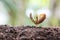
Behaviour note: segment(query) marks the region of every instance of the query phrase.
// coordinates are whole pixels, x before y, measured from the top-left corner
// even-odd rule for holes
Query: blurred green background
[[[0,25],[6,25],[4,24],[10,25],[14,25],[12,26],[17,25],[32,25],[30,26],[35,25],[30,19],[28,16],[29,12],[35,11],[33,12],[35,13],[34,16],[36,13],[40,13],[41,10],[43,14],[45,12],[47,16],[46,20],[42,23],[38,25],[41,26],[60,26],[60,0],[0,0]]]

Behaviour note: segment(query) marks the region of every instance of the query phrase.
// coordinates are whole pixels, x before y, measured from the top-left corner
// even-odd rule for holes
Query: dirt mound
[[[0,40],[60,40],[60,28],[41,28],[33,26],[25,26],[17,27],[13,27],[6,25],[0,25]]]

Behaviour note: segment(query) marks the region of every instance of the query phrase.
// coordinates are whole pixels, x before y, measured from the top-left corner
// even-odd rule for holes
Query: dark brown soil
[[[60,40],[60,28],[42,28],[31,26],[25,26],[15,27],[4,25],[0,25],[0,40]]]

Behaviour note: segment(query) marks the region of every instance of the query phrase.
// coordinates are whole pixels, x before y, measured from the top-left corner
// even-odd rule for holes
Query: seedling
[[[35,25],[38,26],[38,24],[42,23],[46,18],[46,14],[43,13],[39,15],[36,15],[36,20],[33,19],[32,14],[31,12],[30,14],[30,18]]]

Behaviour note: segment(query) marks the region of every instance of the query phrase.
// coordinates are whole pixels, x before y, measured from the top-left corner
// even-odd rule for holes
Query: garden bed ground
[[[22,26],[14,27],[6,25],[0,25],[0,40],[60,40],[60,28],[42,28],[31,26]]]

